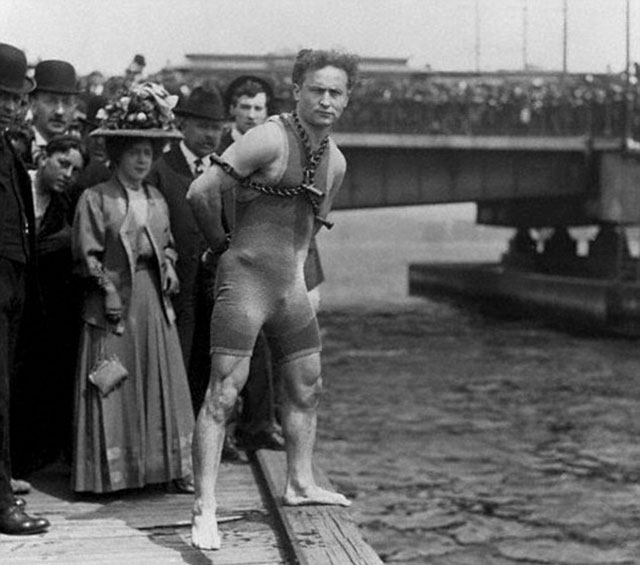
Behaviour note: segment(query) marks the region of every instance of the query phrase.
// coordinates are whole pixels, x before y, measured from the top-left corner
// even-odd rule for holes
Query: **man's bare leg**
[[[194,474],[195,497],[192,516],[192,545],[202,549],[219,549],[221,544],[216,518],[216,509],[215,488],[219,470],[222,447],[224,440],[226,419],[234,405],[239,391],[244,385],[248,374],[250,358],[213,354],[212,359],[211,378],[204,401],[196,422],[192,451]]]
[[[284,504],[294,506],[319,504],[348,506],[352,503],[341,494],[321,488],[317,485],[313,476],[312,458],[316,435],[317,411],[322,384],[320,358],[320,354],[314,354],[288,362],[280,367],[280,374],[283,381],[284,394],[283,413],[283,431],[285,436],[287,459],[287,480],[283,499]]]

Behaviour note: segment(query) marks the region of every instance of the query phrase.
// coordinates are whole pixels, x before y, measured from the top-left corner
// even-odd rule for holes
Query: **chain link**
[[[301,194],[305,196],[311,205],[316,218],[328,227],[334,225],[318,216],[320,204],[325,194],[314,186],[315,174],[329,141],[329,135],[325,136],[316,151],[312,150],[309,138],[298,117],[294,111],[291,115],[296,131],[302,142],[305,155],[305,165],[303,171],[303,182],[298,186],[289,188],[276,186],[271,186],[251,180],[247,177],[241,177],[232,166],[213,153],[210,157],[211,163],[220,167],[243,187],[252,189],[264,194],[282,197],[291,198]],[[282,114],[281,119],[286,120],[286,115]]]

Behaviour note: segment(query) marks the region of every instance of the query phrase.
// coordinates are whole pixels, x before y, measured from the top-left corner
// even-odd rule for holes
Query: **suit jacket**
[[[0,183],[0,255],[1,253],[4,239],[3,226],[5,226],[4,215],[5,211],[9,208],[8,201],[12,191],[19,198],[19,202],[27,221],[29,231],[28,240],[28,247],[27,251],[31,259],[35,259],[35,219],[30,177],[21,161],[14,151],[10,141],[5,138],[4,141],[5,145],[3,151],[0,146],[0,156],[3,158],[12,159],[16,173],[17,181],[17,186],[10,186]],[[4,142],[0,139],[0,145]]]
[[[196,288],[196,280],[200,259],[209,246],[199,230],[190,206],[186,199],[190,183],[195,179],[177,142],[171,149],[155,162],[148,177],[150,184],[157,187],[166,199],[169,209],[172,232],[174,236],[178,255],[177,272],[180,282],[181,291],[177,298],[177,310],[185,294],[194,292]],[[228,226],[233,226],[233,219],[228,212],[233,210],[233,203],[229,194],[223,202],[223,210]]]
[[[83,318],[85,322],[104,328],[108,327],[104,310],[104,294],[102,281],[105,276],[114,284],[123,304],[123,316],[127,317],[132,295],[132,283],[134,279],[137,259],[136,252],[136,231],[133,222],[133,213],[128,204],[128,198],[125,190],[114,176],[108,181],[87,189],[81,195],[76,209],[72,231],[72,250],[76,271],[81,277],[93,280],[83,303]],[[153,186],[145,185],[148,203],[147,230],[154,252],[154,258],[160,277],[161,288],[165,288],[167,261],[174,263],[177,259],[173,238],[170,229],[168,206],[161,193]],[[169,298],[162,292],[162,309],[169,323],[174,321],[175,315]]]

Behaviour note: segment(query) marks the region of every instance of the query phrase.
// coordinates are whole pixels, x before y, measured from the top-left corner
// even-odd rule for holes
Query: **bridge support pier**
[[[578,252],[578,241],[570,234],[570,229],[564,226],[551,227],[551,236],[537,241],[531,236],[532,229],[542,233],[544,229],[519,226],[509,242],[508,250],[502,255],[502,264],[507,268],[535,273],[606,280],[633,281],[640,281],[640,258],[632,256],[625,227],[620,225],[609,223],[597,224],[598,233],[589,246],[588,253],[582,256]]]
[[[537,244],[535,240],[531,236],[529,228],[521,227],[516,230],[514,236],[509,240],[508,249],[502,256],[502,264],[510,268],[528,271],[533,271],[537,270],[538,259]]]
[[[540,256],[537,269],[541,272],[551,274],[558,274],[570,276],[580,276],[582,264],[577,254],[577,241],[573,239],[566,226],[555,226],[551,236],[544,244],[544,248]]]

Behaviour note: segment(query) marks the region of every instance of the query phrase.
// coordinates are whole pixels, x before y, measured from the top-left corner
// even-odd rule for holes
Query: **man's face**
[[[56,152],[42,159],[39,169],[40,177],[42,185],[45,189],[57,192],[64,192],[70,188],[77,180],[79,174],[83,167],[83,159],[79,150],[72,148],[65,152]]]
[[[239,97],[235,107],[233,107],[231,113],[234,117],[236,127],[240,133],[244,134],[250,129],[263,123],[267,117],[267,98],[265,93],[262,92],[252,97],[244,95]]]
[[[4,130],[10,126],[14,118],[17,114],[20,108],[21,95],[6,92],[0,90],[0,132]]]
[[[332,127],[340,117],[348,103],[349,97],[347,73],[342,69],[330,65],[321,69],[307,71],[301,85],[294,85],[294,96],[297,102],[297,111],[300,119],[313,127],[326,128]]]
[[[218,145],[220,140],[222,129],[222,123],[217,121],[192,117],[188,117],[184,119],[182,130],[185,144],[196,156],[201,158],[214,152]]]
[[[34,95],[32,101],[33,123],[40,133],[47,139],[49,139],[56,135],[60,135],[65,133],[71,122],[77,103],[77,99],[75,95],[67,94],[61,94],[49,92],[39,92]]]

